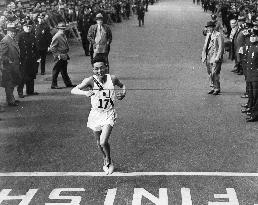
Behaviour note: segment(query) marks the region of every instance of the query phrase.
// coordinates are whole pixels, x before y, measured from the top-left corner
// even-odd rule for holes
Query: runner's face
[[[106,67],[105,67],[104,63],[100,62],[101,63],[95,63],[93,69],[93,73],[99,77],[103,77],[105,74]]]

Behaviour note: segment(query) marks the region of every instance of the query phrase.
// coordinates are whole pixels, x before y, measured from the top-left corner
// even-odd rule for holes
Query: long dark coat
[[[81,37],[83,46],[83,48],[89,50],[89,42],[87,38],[88,33],[90,26],[94,24],[94,22],[92,14],[91,13],[89,14],[85,14],[80,17],[78,21],[78,29],[81,33]]]
[[[138,20],[143,19],[145,15],[145,11],[144,7],[140,6],[137,8],[137,10]]]
[[[254,42],[256,43],[250,43],[249,49],[248,49],[246,57],[247,61],[246,70],[246,81],[249,82],[258,82],[258,42]]]
[[[0,43],[0,61],[1,61],[3,65],[2,70],[2,79],[0,79],[0,85],[3,87],[11,86],[14,87],[20,84],[22,79],[20,68],[20,51],[17,43],[8,35],[6,35],[2,40]]]
[[[39,57],[38,49],[37,47],[36,40],[35,36],[31,33],[21,32],[19,36],[19,40],[18,42],[20,50],[21,65],[21,69],[24,82],[29,81],[36,78],[36,74],[38,65],[37,60]]]
[[[52,38],[52,36],[50,32],[50,28],[47,24],[47,23],[46,24],[45,22],[41,24],[37,24],[35,28],[35,32],[36,38],[37,46],[39,50],[47,50],[51,42]]]

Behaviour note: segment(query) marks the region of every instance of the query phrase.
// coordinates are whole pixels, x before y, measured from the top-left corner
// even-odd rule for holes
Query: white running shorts
[[[111,125],[113,127],[116,121],[117,116],[116,113],[115,109],[112,109],[108,111],[104,111],[92,110],[90,111],[88,119],[87,126],[88,127],[94,131],[101,131],[103,126],[107,125]]]

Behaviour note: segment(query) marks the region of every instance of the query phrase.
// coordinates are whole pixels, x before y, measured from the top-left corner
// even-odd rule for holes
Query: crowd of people
[[[220,84],[220,76],[221,66],[225,57],[223,57],[224,52],[229,52],[229,57],[234,63],[232,72],[233,72],[240,76],[243,76],[246,83],[245,92],[240,98],[248,98],[248,102],[242,105],[241,112],[247,115],[246,121],[251,122],[258,121],[258,25],[257,6],[255,1],[224,1],[206,0],[202,2],[205,12],[210,9],[211,13],[211,19],[207,23],[203,32],[206,36],[202,54],[202,62],[206,64],[208,74],[210,81],[210,87],[212,88],[207,94],[219,95],[221,91]]]
[[[90,56],[92,66],[95,57],[105,59],[107,70],[109,73],[109,65],[108,56],[112,39],[112,32],[109,26],[114,23],[119,23],[130,18],[134,14],[138,15],[139,26],[144,25],[144,15],[148,10],[148,3],[153,4],[155,0],[107,0],[109,1],[85,0],[76,1],[72,0],[51,0],[31,2],[23,4],[18,0],[15,2],[10,2],[3,11],[0,12],[0,86],[5,89],[7,106],[18,106],[20,101],[15,99],[14,94],[15,87],[17,87],[18,98],[24,98],[24,85],[27,96],[40,94],[34,90],[34,84],[37,74],[45,75],[46,65],[46,57],[49,52],[53,53],[55,63],[52,72],[52,80],[51,89],[59,89],[57,82],[57,78],[60,72],[66,87],[75,87],[70,78],[67,71],[68,62],[70,58],[68,54],[69,50],[68,39],[74,37],[81,40],[85,56]],[[4,111],[3,106],[0,106],[0,111]]]

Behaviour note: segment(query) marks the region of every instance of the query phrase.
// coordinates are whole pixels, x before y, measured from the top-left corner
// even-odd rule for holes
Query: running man
[[[89,114],[87,126],[88,127],[93,130],[93,133],[97,141],[97,144],[101,151],[103,155],[104,159],[104,164],[103,169],[106,174],[110,174],[114,171],[114,167],[110,155],[110,146],[108,142],[110,136],[114,125],[116,120],[116,112],[114,108],[114,102],[116,97],[119,100],[121,100],[125,97],[126,93],[126,88],[115,75],[106,74],[106,68],[104,59],[97,59],[93,61],[93,71],[94,75],[84,79],[81,84],[78,85],[70,91],[73,94],[80,95],[84,95],[91,98],[91,102],[92,108]],[[121,87],[122,91],[115,93],[114,87],[116,86]]]

